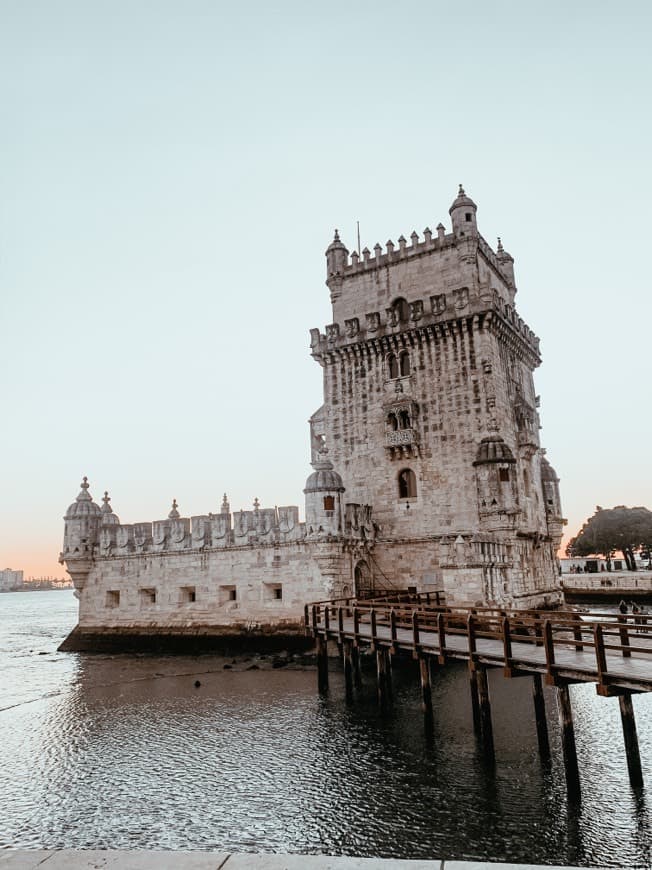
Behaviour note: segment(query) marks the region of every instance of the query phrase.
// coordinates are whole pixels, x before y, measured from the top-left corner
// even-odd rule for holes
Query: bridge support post
[[[328,658],[327,639],[321,635],[317,635],[316,642],[318,681],[318,690],[320,694],[324,694],[328,692],[329,683],[328,670]]]
[[[360,649],[355,645],[353,645],[351,654],[352,656],[353,682],[356,689],[362,689],[362,680],[360,656]]]
[[[477,685],[480,711],[481,731],[483,746],[486,755],[489,760],[493,759],[495,754],[494,750],[493,733],[490,701],[486,668],[481,666],[477,668]]]
[[[544,696],[543,691],[541,674],[534,672],[533,677],[532,687],[536,727],[539,751],[541,760],[546,762],[550,761],[551,756],[550,749]]]
[[[474,731],[476,735],[480,735],[482,730],[480,712],[480,704],[478,690],[477,671],[469,664],[469,673],[472,714]]]
[[[388,677],[388,651],[382,647],[378,647],[376,651],[377,675],[377,679],[378,701],[381,708],[385,709],[388,705],[391,695],[391,689]]]
[[[352,653],[352,642],[349,640],[344,640],[342,645],[345,686],[346,700],[348,704],[353,701],[353,676]]]
[[[580,780],[575,741],[573,720],[569,689],[567,684],[557,686],[557,701],[562,740],[565,774],[569,796],[579,798],[581,794]]]
[[[433,724],[432,692],[431,687],[430,658],[421,654],[419,657],[419,662],[421,686],[422,698],[422,709],[424,716],[426,730],[432,730]]]
[[[624,693],[619,696],[619,703],[630,783],[635,788],[642,788],[643,780],[637,734],[631,693]]]

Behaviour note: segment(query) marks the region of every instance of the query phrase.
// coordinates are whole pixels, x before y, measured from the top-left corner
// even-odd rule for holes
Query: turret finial
[[[221,514],[230,514],[230,504],[227,497],[227,493],[224,493],[221,508]]]
[[[81,489],[85,490],[89,490],[88,478],[84,475],[81,485]]]
[[[178,505],[176,499],[173,499],[172,508],[167,517],[171,519],[176,519],[180,517],[178,509]]]
[[[337,228],[335,228],[334,233],[334,241],[340,241],[339,233]]]
[[[501,239],[501,237],[497,237],[497,251],[498,253],[502,253],[504,251]]]
[[[104,496],[102,500],[104,504],[108,507],[111,500],[108,494],[108,491],[104,491]]]
[[[254,510],[257,511],[258,511],[260,507],[260,503],[258,497],[255,497],[253,504]]]
[[[465,191],[462,184],[460,182],[459,187],[458,196],[465,196]]]

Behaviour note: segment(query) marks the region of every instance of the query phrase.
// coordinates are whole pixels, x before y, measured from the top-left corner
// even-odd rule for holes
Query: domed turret
[[[479,445],[473,465],[476,466],[483,464],[500,463],[507,463],[512,464],[516,462],[513,453],[502,437],[496,435],[483,438]]]
[[[102,499],[103,503],[101,509],[101,525],[104,526],[119,525],[120,523],[119,517],[114,513],[110,505],[110,498],[106,490]]]
[[[477,230],[476,217],[477,207],[473,200],[467,196],[461,184],[460,183],[458,195],[450,207],[449,212],[451,217],[453,233],[456,237],[471,236],[477,235]]]
[[[559,487],[559,479],[554,469],[545,456],[541,456],[541,480],[544,497],[546,513],[549,517],[557,518],[562,516],[561,501]]]
[[[348,262],[348,250],[341,241],[337,229],[335,229],[334,238],[326,251],[327,265],[327,285],[330,279],[341,275]]]
[[[76,518],[99,517],[101,514],[101,508],[93,500],[89,492],[89,486],[87,477],[84,477],[81,484],[81,490],[75,501],[67,509],[64,519],[67,520]]]
[[[64,517],[65,525],[63,548],[60,561],[65,561],[68,572],[71,576],[76,589],[83,589],[93,558],[93,548],[98,544],[99,536],[99,529],[102,517],[102,510],[93,500],[89,492],[88,480],[84,476],[81,486],[81,490],[75,501],[68,508]]]
[[[508,252],[504,250],[501,240],[499,236],[497,247],[497,257],[501,270],[506,278],[512,292],[511,299],[512,303],[516,292],[514,270],[514,259]]]
[[[515,466],[516,460],[512,451],[500,435],[492,435],[482,439],[478,447],[474,463],[478,498],[478,507],[482,530],[490,531],[511,526],[518,507],[516,471]]]
[[[329,460],[322,458],[312,463],[314,471],[308,478],[304,489],[306,510],[306,525],[309,535],[318,536],[338,535],[342,528],[342,494],[345,490],[341,476],[334,469],[332,464]]]

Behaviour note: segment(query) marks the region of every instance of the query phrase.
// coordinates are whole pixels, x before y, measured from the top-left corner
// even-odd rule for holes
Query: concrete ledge
[[[457,861],[388,859],[314,855],[315,856],[253,853],[234,853],[187,851],[113,850],[65,850],[0,850],[0,870],[35,870],[40,867],[46,870],[124,870],[537,870],[540,865]],[[568,867],[546,865],[539,870],[572,870]],[[598,868],[584,868],[584,870],[598,870]]]

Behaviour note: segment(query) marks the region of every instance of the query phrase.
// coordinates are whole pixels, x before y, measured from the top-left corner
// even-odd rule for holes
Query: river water
[[[434,677],[435,730],[430,738],[424,733],[415,667],[396,670],[395,703],[390,715],[381,716],[376,705],[373,672],[366,674],[363,695],[347,707],[341,672],[332,672],[329,698],[318,698],[314,670],[265,670],[268,661],[240,661],[224,670],[225,659],[210,657],[97,656],[56,652],[57,646],[76,622],[76,601],[70,591],[0,594],[0,848],[151,848],[344,854],[366,856],[485,860],[578,865],[652,865],[652,695],[634,698],[646,789],[636,795],[628,784],[617,700],[598,698],[592,685],[571,687],[583,796],[579,807],[567,802],[554,695],[545,690],[554,760],[548,769],[538,760],[529,679],[505,680],[497,670],[490,673],[497,764],[488,766],[473,735],[466,667],[451,665]]]

